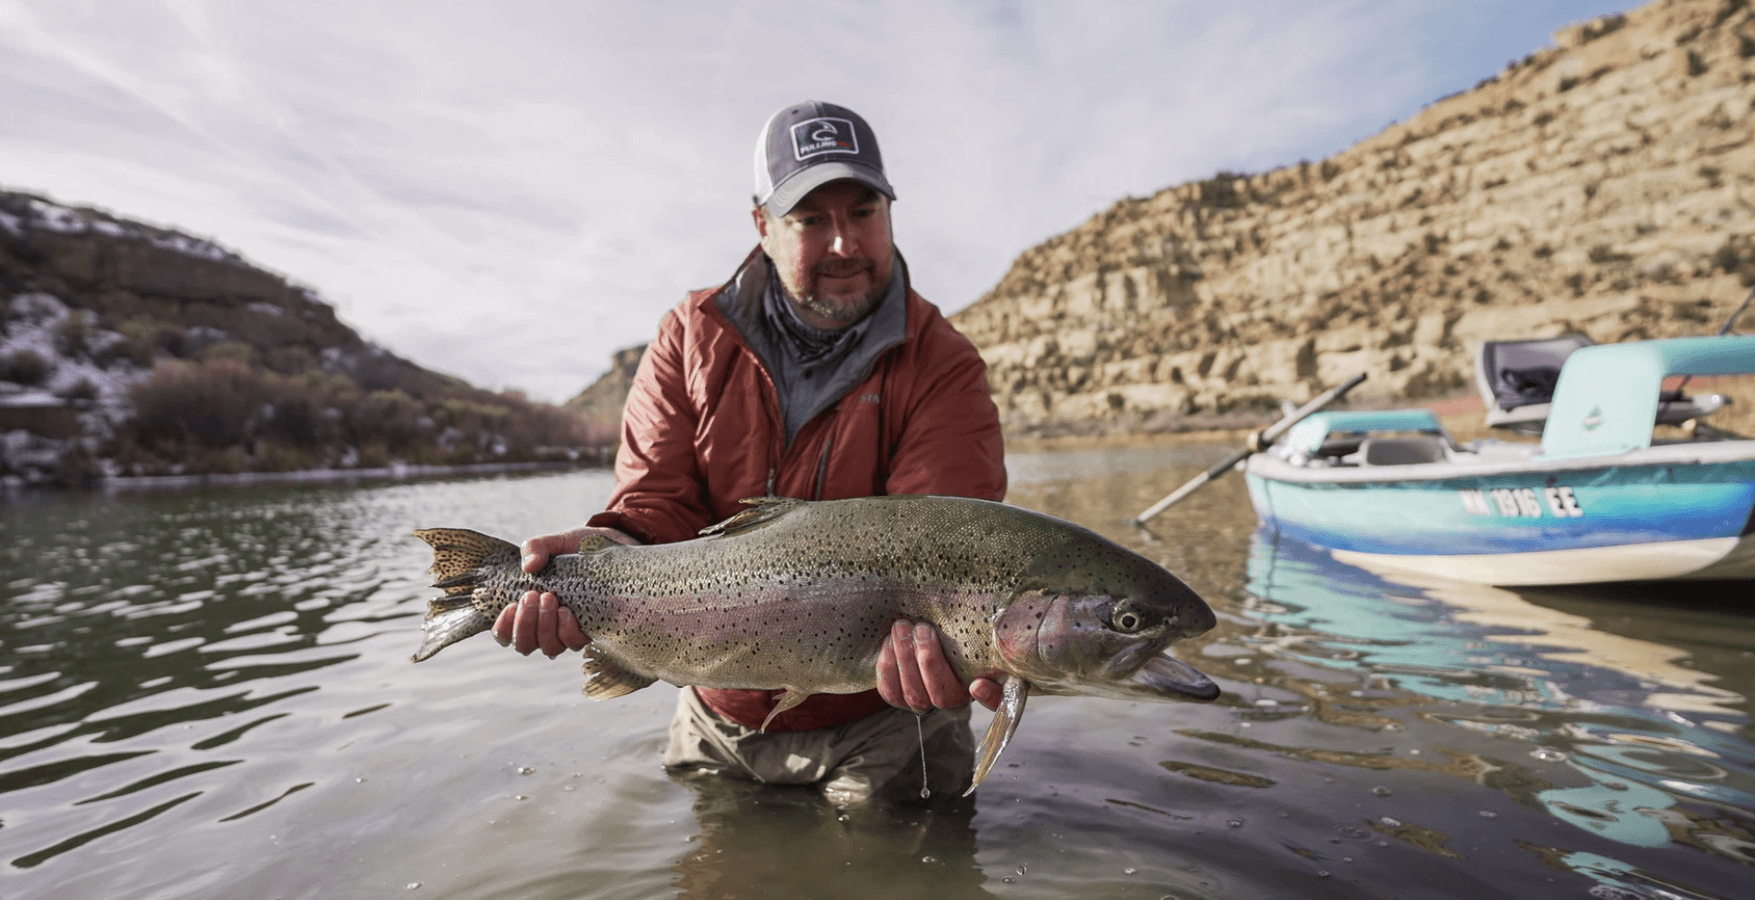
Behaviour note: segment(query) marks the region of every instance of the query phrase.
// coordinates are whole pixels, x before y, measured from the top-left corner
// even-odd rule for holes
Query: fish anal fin
[[[582,667],[585,677],[583,693],[592,700],[600,701],[622,696],[644,688],[654,683],[657,679],[628,671],[613,661],[597,653],[594,646],[586,646]]]
[[[802,703],[811,694],[798,688],[788,687],[775,697],[776,705],[764,720],[758,731],[763,733],[776,716]]]
[[[750,530],[758,526],[774,521],[788,512],[809,502],[793,498],[765,496],[761,497],[744,498],[739,502],[749,507],[720,522],[708,526],[700,530],[699,535],[731,535]]]
[[[1029,683],[1015,675],[1007,675],[1003,681],[1003,697],[978,748],[978,759],[971,783],[964,796],[971,794],[987,777],[993,765],[1015,732],[1022,717],[1029,690]]]

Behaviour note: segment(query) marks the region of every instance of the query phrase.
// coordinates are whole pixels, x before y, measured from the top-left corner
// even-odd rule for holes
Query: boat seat
[[[1376,437],[1364,439],[1359,454],[1360,464],[1366,466],[1404,465],[1441,462],[1448,458],[1446,447],[1439,438],[1425,435],[1396,437]]]
[[[1564,361],[1575,351],[1593,343],[1586,335],[1570,334],[1551,339],[1483,342],[1476,354],[1476,386],[1485,407],[1487,426],[1530,435],[1540,435],[1549,412],[1555,385]]]
[[[1483,342],[1476,355],[1476,386],[1483,400],[1487,426],[1539,437],[1543,432],[1561,366],[1574,351],[1594,343],[1581,333],[1551,339]],[[1678,425],[1707,415],[1723,407],[1729,400],[1718,394],[1687,397],[1678,389],[1661,392],[1654,425]]]

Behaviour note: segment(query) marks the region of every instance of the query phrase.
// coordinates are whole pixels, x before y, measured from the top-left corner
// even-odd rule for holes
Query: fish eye
[[[1136,633],[1147,627],[1146,617],[1138,611],[1130,608],[1116,608],[1111,611],[1110,624],[1113,629],[1122,633]]]

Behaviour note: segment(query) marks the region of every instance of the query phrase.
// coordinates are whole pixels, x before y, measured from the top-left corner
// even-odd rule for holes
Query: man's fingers
[[[915,647],[913,625],[905,620],[898,620],[892,627],[892,637],[896,647],[897,667],[905,706],[917,713],[923,713],[932,707],[931,699],[923,680],[918,661],[918,652]]]
[[[558,598],[554,593],[544,592],[538,598],[538,608],[537,641],[544,655],[552,659],[566,649],[560,638],[558,624]]]
[[[881,649],[877,667],[878,689],[881,697],[889,704],[896,707],[905,707],[906,703],[897,667],[897,655],[895,649],[895,640],[893,634],[886,637]]]
[[[539,596],[534,590],[525,594],[518,604],[514,627],[513,647],[519,654],[527,656],[538,647],[537,632],[539,617]]]
[[[518,604],[511,604],[501,610],[496,619],[491,632],[497,642],[504,646],[511,645],[513,638]]]
[[[558,606],[559,637],[568,649],[579,651],[589,644],[590,640],[589,636],[585,634],[577,620],[570,610],[564,606]]]
[[[969,692],[976,702],[980,703],[989,710],[996,710],[1003,698],[1003,687],[997,682],[988,678],[976,678],[969,686]]]

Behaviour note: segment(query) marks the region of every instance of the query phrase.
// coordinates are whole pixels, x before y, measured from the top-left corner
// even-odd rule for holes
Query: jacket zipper
[[[818,463],[815,483],[812,500],[823,500],[826,474],[833,444],[833,430],[831,429],[824,439],[822,451]]]

